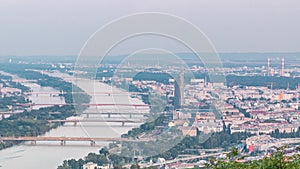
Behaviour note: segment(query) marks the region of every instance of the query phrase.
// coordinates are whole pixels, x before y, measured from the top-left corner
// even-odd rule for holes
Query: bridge
[[[102,123],[106,122],[121,123],[123,127],[124,125],[125,127],[125,123],[141,123],[145,122],[142,120],[128,120],[124,119],[123,121],[123,119],[119,120],[112,120],[96,119],[67,119],[63,120],[48,120],[49,123],[62,123],[69,122],[74,123],[74,126],[77,126],[77,123],[82,122],[87,122]]]
[[[150,93],[140,92],[92,92],[89,94],[94,95],[106,95],[110,96],[115,95],[146,95]],[[50,92],[36,92],[30,91],[32,92],[24,92],[23,94],[29,95],[33,95],[34,93],[34,95],[45,94],[49,94],[50,96],[53,95],[58,94],[56,95],[63,94],[67,94],[65,93],[72,94],[76,94],[87,93],[85,92],[59,92],[51,91],[53,92],[48,91]]]
[[[29,107],[30,110],[32,110],[34,106],[68,106],[66,105],[75,106],[85,106],[89,107],[91,106],[100,107],[117,106],[131,107],[136,109],[140,107],[144,107],[149,108],[150,106],[151,105],[141,104],[121,104],[105,103],[101,104],[96,103],[88,104],[81,104],[71,103],[73,104],[67,103],[53,103],[49,104],[45,103],[27,103],[23,104],[16,104],[16,106],[27,107]]]
[[[199,148],[201,149],[184,149],[187,151],[196,151],[209,152],[220,152],[224,150],[223,148],[217,148],[207,149],[203,149]]]
[[[132,116],[139,115],[146,115],[150,113],[148,112],[84,112],[79,115],[86,115],[87,118],[89,118],[89,115],[108,115],[108,118],[111,118],[111,115],[129,115],[129,118],[132,118]],[[0,116],[1,116],[3,120],[4,118],[4,116],[7,115],[15,115],[23,112],[0,112]],[[48,113],[51,114],[56,114],[54,113]]]
[[[119,138],[110,138],[84,137],[45,137],[47,136],[40,137],[28,136],[25,136],[21,137],[0,137],[0,141],[2,142],[9,141],[30,141],[32,145],[36,145],[37,143],[37,141],[59,141],[62,146],[66,145],[67,140],[68,141],[71,141],[76,142],[74,141],[81,142],[86,141],[90,142],[91,147],[96,145],[96,141],[108,141],[106,142],[113,141],[117,141],[136,142],[146,142],[152,140],[150,139],[139,139],[133,140],[135,139]]]
[[[82,106],[120,106],[133,107],[137,108],[138,107],[149,107],[149,105],[143,104],[114,104],[110,103],[96,104],[98,103],[92,104],[76,104],[72,103],[74,104],[62,103],[50,103],[52,104],[44,103],[26,103],[24,104],[15,104],[18,106],[28,107],[33,106],[63,106],[70,105],[77,106],[75,105]]]
[[[150,113],[148,112],[84,112],[80,114],[86,115],[87,118],[89,118],[89,115],[108,115],[108,118],[111,118],[111,115],[129,115],[129,118],[132,118],[132,116],[137,115],[146,115]]]

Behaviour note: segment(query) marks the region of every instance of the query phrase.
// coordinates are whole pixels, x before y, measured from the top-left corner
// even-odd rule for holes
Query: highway
[[[187,161],[197,159],[205,158],[207,157],[218,156],[222,154],[225,154],[223,153],[210,153],[212,154],[207,154],[194,156],[181,158],[177,158],[173,160],[169,160],[164,162],[151,164],[140,164],[140,166],[144,168],[145,167],[150,167],[159,166],[167,164],[170,164],[182,161]]]

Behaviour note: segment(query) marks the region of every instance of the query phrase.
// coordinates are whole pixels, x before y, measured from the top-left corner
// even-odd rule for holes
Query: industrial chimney
[[[269,77],[270,75],[270,57],[268,57],[267,64],[267,73]]]
[[[285,74],[284,69],[284,57],[282,57],[282,61],[281,65],[282,63],[281,70],[281,76],[284,76],[284,72]]]

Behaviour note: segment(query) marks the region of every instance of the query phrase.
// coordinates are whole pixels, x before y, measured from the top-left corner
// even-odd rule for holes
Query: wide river
[[[107,145],[109,143],[101,142],[97,142],[95,146],[90,146],[90,142],[66,142],[66,146],[61,146],[59,142],[37,142],[37,145],[31,145],[28,141],[20,145],[0,151],[0,168],[7,169],[16,169],[20,168],[29,169],[56,169],[58,165],[62,164],[63,160],[73,158],[77,159],[85,156],[90,152],[98,152],[101,146]],[[121,134],[125,133],[132,128],[137,126],[140,124],[126,124],[123,126],[119,123],[95,123],[87,122],[79,124],[76,126],[72,123],[54,129],[44,135],[46,136],[59,137],[63,136],[70,137],[99,137],[103,138],[120,137]],[[116,88],[106,84],[92,80],[83,79],[79,79],[76,84],[79,87],[93,97],[91,103],[103,104],[101,103],[134,104],[143,104],[143,102],[136,98],[131,98],[124,90]],[[35,92],[45,93],[43,94],[33,95],[29,98],[36,103],[64,103],[64,98],[50,96],[49,92],[57,93],[58,91],[52,88],[46,87],[42,87],[34,83],[21,82],[25,85],[31,88]],[[142,108],[123,106],[102,106],[94,107],[90,106],[86,112],[149,112],[149,108]],[[127,115],[111,115],[110,119],[124,119],[139,120],[144,117],[137,115],[131,118]],[[73,81],[71,76],[70,76],[56,72],[54,73],[46,73],[52,76],[62,77],[67,81]],[[94,115],[89,115],[89,118],[96,119],[108,119],[108,115],[92,114]],[[25,80],[14,75],[14,80]],[[116,95],[102,94],[106,92],[110,93],[113,91]],[[79,117],[69,117],[72,118],[86,118],[86,114]]]

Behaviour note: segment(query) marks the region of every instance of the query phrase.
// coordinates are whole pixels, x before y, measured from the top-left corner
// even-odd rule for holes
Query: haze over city
[[[236,0],[220,1],[193,0],[188,2],[173,1],[169,0],[165,1],[139,1],[135,0],[125,1],[116,0],[104,1],[96,1],[92,0],[84,1],[73,1],[69,0],[59,1],[51,1],[47,0],[43,2],[32,0],[22,2],[15,0],[10,1],[2,0],[0,8],[0,19],[1,23],[0,42],[1,47],[0,56],[11,55],[16,55],[20,56],[25,55],[77,55],[84,44],[91,35],[97,30],[106,24],[120,17],[136,13],[151,12],[159,12],[171,14],[185,19],[192,23],[205,33],[215,46],[218,52],[299,52],[298,46],[300,37],[298,31],[300,28],[300,24],[297,18],[300,13],[300,3],[296,0],[281,1],[279,0],[267,0],[263,1],[255,0],[246,0],[240,1]],[[127,54],[126,47],[114,54]],[[176,52],[185,52],[180,50]]]

